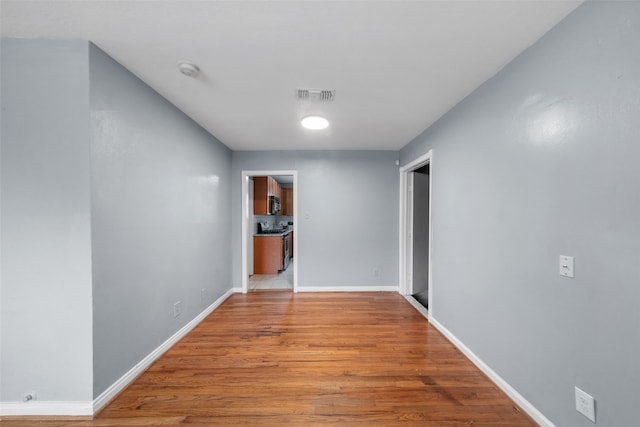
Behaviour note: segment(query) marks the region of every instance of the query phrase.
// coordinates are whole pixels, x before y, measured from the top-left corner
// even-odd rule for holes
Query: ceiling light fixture
[[[301,121],[302,126],[306,128],[312,130],[319,130],[327,128],[329,126],[329,122],[326,118],[319,116],[306,116]]]
[[[199,73],[199,68],[195,65],[189,62],[185,61],[180,61],[182,62],[178,62],[178,68],[180,72],[184,75],[189,77],[196,78]]]

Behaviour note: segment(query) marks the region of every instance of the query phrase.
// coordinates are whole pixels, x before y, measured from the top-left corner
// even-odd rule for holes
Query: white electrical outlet
[[[577,387],[575,387],[576,410],[582,414],[594,423],[596,422],[595,417],[595,403],[594,398],[582,390]]]
[[[565,277],[574,278],[574,257],[570,256],[566,256],[560,255],[559,264],[559,274]]]
[[[37,400],[37,393],[36,391],[32,391],[27,393],[26,393],[23,398],[24,403],[25,402],[28,402]]]
[[[375,277],[379,277],[380,273],[380,270],[377,268],[376,267],[373,271],[374,278]]]
[[[174,317],[178,317],[181,313],[181,303],[182,302],[178,301],[173,305],[173,313]]]

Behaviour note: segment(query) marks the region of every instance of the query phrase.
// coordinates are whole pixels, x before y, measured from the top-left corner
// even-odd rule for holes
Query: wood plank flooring
[[[387,426],[404,425],[449,427],[474,426],[533,426],[537,425],[433,327],[401,296],[395,293],[301,293],[260,291],[233,295],[189,334],[166,353],[93,420],[3,421],[5,426],[174,426],[256,425],[279,426]]]

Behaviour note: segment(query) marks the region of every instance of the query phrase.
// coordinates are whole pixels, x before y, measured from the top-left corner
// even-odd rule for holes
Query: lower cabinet
[[[254,236],[254,274],[277,274],[279,270],[283,269],[283,236]]]

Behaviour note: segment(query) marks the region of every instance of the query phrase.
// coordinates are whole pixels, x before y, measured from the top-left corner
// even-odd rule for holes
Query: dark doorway
[[[413,262],[412,281],[413,285],[412,296],[422,305],[428,309],[429,261],[429,195],[430,165],[428,164],[412,172],[413,176],[413,228],[412,232],[413,238],[412,256]]]

